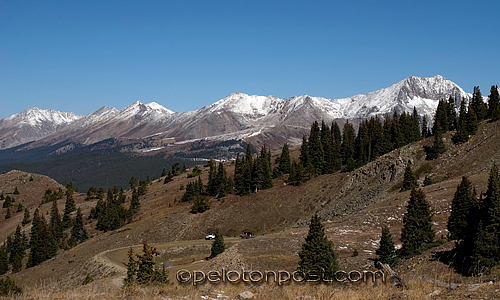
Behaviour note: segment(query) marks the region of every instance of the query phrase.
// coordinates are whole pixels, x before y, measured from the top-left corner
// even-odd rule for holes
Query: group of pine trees
[[[456,254],[453,261],[454,266],[462,273],[468,275],[474,275],[487,273],[494,267],[500,264],[500,177],[497,165],[493,165],[490,171],[486,193],[478,198],[476,192],[468,178],[464,176],[455,193],[452,203],[452,211],[448,223],[449,238],[456,241]]]
[[[52,199],[52,207],[50,213],[50,218],[48,221],[38,208],[34,212],[32,219],[28,209],[25,209],[23,220],[16,230],[13,236],[9,236],[6,241],[0,248],[0,274],[3,274],[9,270],[9,266],[12,265],[12,272],[19,272],[22,268],[22,261],[26,254],[26,250],[29,250],[28,258],[26,267],[32,267],[37,265],[50,258],[55,256],[59,248],[68,249],[88,239],[88,235],[85,229],[81,209],[77,210],[73,199],[73,191],[72,184],[70,181],[65,189],[66,201],[63,216],[59,214],[57,203],[57,197]],[[26,227],[30,222],[32,224],[29,236],[29,241],[25,231],[21,231],[21,225]],[[78,211],[74,220],[70,214],[76,210]],[[71,229],[69,234],[64,231]],[[44,195],[51,195],[51,192]]]
[[[410,195],[410,199],[407,205],[407,210],[403,217],[403,227],[401,231],[401,239],[402,247],[397,252],[392,239],[392,235],[388,226],[383,226],[379,249],[375,252],[379,256],[378,260],[393,267],[398,263],[400,258],[411,258],[436,245],[440,242],[435,240],[435,232],[432,223],[433,215],[431,209],[424,192],[420,189],[412,188]]]
[[[248,143],[245,156],[239,157],[239,154],[235,160],[234,183],[235,193],[238,195],[245,195],[273,187],[272,176],[271,151],[264,146],[263,146],[255,158],[253,157],[250,144]]]
[[[490,120],[495,121],[500,119],[500,99],[497,86],[492,86],[490,92],[488,103],[486,105],[479,88],[475,85],[472,98],[467,105],[466,100],[462,98],[457,115],[455,100],[450,96],[448,101],[441,100],[438,105],[435,115],[434,123],[432,131],[435,136],[450,131],[455,131],[452,140],[455,144],[460,144],[468,141],[470,137],[476,134],[479,123],[484,120]],[[436,155],[433,152],[431,159]]]
[[[134,185],[133,190],[131,204],[127,210],[122,204],[125,203],[126,197],[123,189],[118,190],[118,186],[114,186],[113,188],[108,189],[106,199],[99,199],[97,202],[95,207],[91,209],[91,212],[89,218],[97,220],[96,229],[100,230],[105,232],[115,230],[132,221],[133,214],[138,208],[140,204],[134,204],[138,199],[139,192]]]
[[[128,262],[125,264],[127,268],[127,275],[125,279],[125,285],[132,285],[137,284],[144,285],[160,285],[169,284],[168,273],[164,267],[160,269],[155,266],[154,257],[159,255],[159,252],[153,247],[148,245],[146,241],[143,241],[142,255],[134,254],[133,250],[131,247],[128,253]]]
[[[309,167],[313,166],[313,171],[316,175],[333,173],[340,170],[345,171],[351,171],[373,160],[382,155],[405,145],[419,140],[428,134],[427,122],[424,116],[422,128],[416,108],[411,115],[404,112],[400,115],[394,113],[392,117],[386,116],[383,121],[378,117],[373,117],[360,123],[357,134],[352,124],[347,121],[344,125],[342,132],[336,122],[332,123],[331,128],[323,121],[320,127],[316,121],[312,124],[310,132],[309,139],[303,138],[299,159],[300,161],[298,168],[305,170]]]

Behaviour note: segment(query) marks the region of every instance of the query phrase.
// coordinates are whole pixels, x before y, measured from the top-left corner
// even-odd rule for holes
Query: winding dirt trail
[[[135,254],[142,253],[142,245],[135,245],[133,246],[123,247],[105,251],[97,255],[96,258],[102,263],[115,269],[119,275],[111,280],[115,285],[121,287],[127,271],[124,263],[128,262],[128,252],[131,247]],[[168,268],[170,282],[174,282],[176,279],[175,277],[178,270],[185,269],[190,271],[199,270],[209,262],[205,260],[201,260],[188,263],[182,263],[178,264],[172,263],[173,267]],[[200,245],[211,245],[213,241],[209,240],[192,240],[188,241],[182,241],[149,245],[155,247],[157,251],[161,252],[161,251],[169,248]],[[233,244],[241,242],[242,238],[232,237],[225,237],[223,242]]]

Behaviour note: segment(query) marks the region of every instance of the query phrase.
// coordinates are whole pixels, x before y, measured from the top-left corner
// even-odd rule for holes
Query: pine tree
[[[448,132],[449,128],[449,120],[447,112],[448,111],[447,107],[448,103],[443,99],[441,99],[438,104],[438,106],[436,110],[434,120],[434,124],[432,130],[434,135],[438,130],[442,133]]]
[[[125,265],[127,269],[127,275],[124,281],[126,285],[130,285],[136,282],[137,262],[134,258],[134,253],[132,247],[130,247],[130,248],[127,255],[128,257],[128,261]]]
[[[330,174],[334,172],[334,168],[333,161],[334,158],[333,153],[334,142],[332,133],[328,125],[323,121],[322,120],[321,133],[321,143],[323,148],[324,154],[323,161],[324,159],[324,166],[323,173],[326,174]]]
[[[466,106],[465,99],[462,99],[460,106],[459,113],[456,130],[457,130],[456,134],[453,136],[452,141],[456,144],[460,144],[465,142],[468,141],[469,137],[469,133],[467,130],[466,121],[467,123],[467,110]]]
[[[431,136],[431,135],[429,131],[427,119],[425,115],[424,115],[422,119],[422,130],[421,134],[422,138],[426,138]]]
[[[446,147],[443,140],[441,133],[442,132],[438,129],[434,134],[434,138],[433,145],[432,145],[427,153],[426,159],[429,160],[438,159],[439,155],[445,152],[446,152]]]
[[[407,207],[407,211],[404,215],[403,220],[403,226],[401,234],[401,238],[402,246],[400,256],[407,258],[412,257],[424,251],[426,246],[434,241],[435,233],[432,224],[432,215],[430,207],[422,190],[412,189],[410,199]]]
[[[298,270],[311,275],[317,275],[324,274],[325,278],[333,279],[335,272],[337,272],[339,268],[337,261],[337,255],[333,249],[333,244],[327,237],[324,231],[324,229],[317,214],[312,216],[308,234],[302,247],[302,249],[299,253],[300,260]]]
[[[378,260],[382,263],[388,264],[392,267],[396,266],[399,260],[397,256],[391,233],[388,226],[384,226],[382,229],[382,232],[379,249],[376,250],[376,254],[380,257]]]
[[[7,219],[11,218],[11,214],[10,207],[11,206],[7,207],[7,211],[5,217],[5,219]]]
[[[81,208],[78,208],[77,213],[74,224],[71,230],[71,236],[74,237],[77,242],[77,243],[81,243],[87,240],[88,239],[88,235],[86,230],[84,226],[82,212],[81,213]]]
[[[17,272],[21,270],[22,259],[24,258],[25,254],[25,246],[23,242],[21,231],[21,227],[18,225],[16,229],[15,233],[12,239],[12,243],[10,251],[9,260],[10,262],[13,266],[13,272]]]
[[[211,158],[210,161],[208,163],[209,168],[208,181],[206,189],[208,194],[211,196],[215,196],[217,193],[216,174],[216,164]]]
[[[324,151],[321,140],[321,134],[318,122],[314,121],[311,127],[310,134],[308,142],[308,146],[309,154],[311,161],[311,163],[315,168],[318,174],[322,174],[324,167],[325,163],[324,158]]]
[[[419,187],[416,176],[414,174],[411,169],[411,166],[408,164],[405,169],[404,177],[403,180],[402,187],[401,191],[405,191],[417,188]]]
[[[2,275],[8,272],[9,270],[9,265],[7,248],[5,244],[5,243],[0,246],[0,275]]]
[[[471,136],[476,134],[478,128],[479,122],[479,120],[476,113],[472,107],[470,104],[466,115],[465,124],[466,132]]]
[[[169,170],[164,180],[164,184],[165,184],[169,182],[173,181],[173,177],[174,177],[171,171],[172,170]]]
[[[333,171],[337,171],[341,169],[342,162],[341,153],[342,135],[339,127],[337,123],[333,122],[331,127],[331,131],[333,140],[332,154],[333,158]]]
[[[291,161],[289,151],[288,144],[286,143],[284,143],[281,153],[279,161],[278,169],[281,174],[289,174],[290,172]]]
[[[216,194],[217,198],[220,198],[225,197],[228,191],[228,182],[227,173],[222,162],[219,162],[215,179],[216,185]],[[270,166],[269,164],[269,168],[270,170]]]
[[[303,136],[302,141],[301,147],[300,149],[299,160],[302,165],[305,166],[309,165],[311,162],[309,151],[308,142],[305,136]]]
[[[13,193],[15,195],[21,194],[20,193],[17,186],[15,186],[15,189]]]
[[[458,121],[456,108],[454,99],[450,96],[448,100],[448,101],[446,109],[449,123],[449,130],[455,130],[457,129]]]
[[[343,131],[341,149],[342,164],[345,165],[343,172],[344,171],[348,172],[354,170],[355,166],[354,165],[354,143],[356,136],[354,128],[349,122],[346,122],[344,126]]]
[[[210,201],[209,197],[208,197],[204,195],[197,195],[195,199],[190,211],[190,212],[194,214],[198,213],[202,213],[210,209],[211,204]]]
[[[498,86],[492,86],[490,92],[488,103],[488,118],[492,119],[494,121],[500,119],[500,98],[498,90]]]
[[[134,213],[135,213],[139,210],[140,206],[139,195],[137,190],[135,187],[132,189],[132,193],[130,205],[129,209]]]
[[[45,220],[44,216],[39,216],[39,212],[36,208],[34,215],[32,223],[33,224],[30,235],[30,250],[28,262],[26,267],[31,267],[35,266],[56,255],[57,250],[57,246],[51,233]]]
[[[419,141],[422,137],[421,134],[420,121],[418,113],[416,109],[416,107],[413,108],[413,113],[411,117],[411,127],[412,137],[411,142]]]
[[[60,214],[59,213],[57,205],[57,200],[53,200],[53,203],[50,214],[50,218],[49,222],[52,233],[57,244],[59,245],[63,236],[63,225]]]
[[[30,215],[28,208],[25,208],[24,215],[22,222],[22,226],[24,226],[30,223],[31,222]]]
[[[210,259],[211,259],[224,252],[226,248],[224,241],[223,235],[221,234],[219,230],[217,230],[215,234],[215,238],[212,244],[211,251],[211,255],[207,258]]]
[[[475,86],[474,89],[472,99],[470,103],[471,108],[473,109],[476,115],[478,122],[484,120],[487,114],[487,108],[483,100],[480,90],[478,86]]]
[[[472,205],[474,201],[472,189],[472,185],[470,181],[467,176],[463,176],[461,183],[457,187],[454,197],[452,201],[452,210],[447,224],[447,228],[449,232],[449,239],[454,240],[463,240],[466,236],[466,232],[468,225],[468,215]]]

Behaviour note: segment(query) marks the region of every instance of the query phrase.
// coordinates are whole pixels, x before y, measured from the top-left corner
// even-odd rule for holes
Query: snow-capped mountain
[[[0,120],[0,145],[4,149],[30,141],[39,140],[28,147],[31,148],[57,144],[61,141],[69,141],[74,144],[89,145],[110,138],[117,138],[140,141],[144,139],[182,143],[200,139],[217,141],[245,139],[254,143],[265,143],[270,147],[282,145],[284,141],[294,144],[299,143],[303,135],[308,133],[312,122],[324,120],[329,123],[335,120],[341,123],[348,119],[355,123],[372,116],[390,114],[394,112],[411,112],[415,106],[420,115],[427,115],[428,121],[432,119],[439,100],[453,97],[458,105],[462,97],[467,99],[471,96],[453,82],[438,75],[433,77],[409,77],[389,87],[366,94],[340,99],[330,99],[305,95],[282,99],[273,95],[267,96],[248,95],[243,93],[234,93],[210,105],[197,110],[183,113],[176,113],[154,102],[147,104],[138,101],[119,111],[113,108],[104,107],[86,116],[79,116],[67,113],[66,118],[62,117],[64,113],[43,123],[38,122],[41,114],[34,113],[30,115],[24,112]],[[14,139],[8,135],[9,132],[26,133],[26,137]],[[19,124],[30,124],[29,131],[19,129]],[[157,142],[155,146],[165,146],[165,143]],[[37,131],[45,133],[40,135]],[[17,121],[12,122],[15,117]]]
[[[84,117],[81,115],[77,115],[71,112],[62,112],[50,109],[42,109],[34,107],[23,111],[0,120],[0,149],[5,149],[43,138],[60,130],[80,119]]]

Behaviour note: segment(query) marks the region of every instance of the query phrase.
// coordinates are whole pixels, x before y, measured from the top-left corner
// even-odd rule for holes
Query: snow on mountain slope
[[[62,112],[50,109],[31,108],[23,111],[0,120],[0,149],[5,149],[36,140],[44,137],[56,132],[62,128],[84,117],[70,112]]]
[[[469,99],[470,95],[463,91],[459,86],[439,75],[432,77],[409,77],[393,85],[367,94],[338,99],[330,99],[305,95],[282,99],[273,95],[267,96],[249,95],[242,93],[234,93],[210,105],[197,110],[183,113],[176,113],[154,102],[147,104],[138,101],[119,111],[113,108],[105,107],[84,117],[68,113],[54,113],[44,117],[47,112],[29,114],[30,109],[17,115],[27,115],[13,123],[16,115],[0,120],[0,148],[5,149],[25,142],[45,138],[31,147],[37,147],[44,144],[54,144],[61,140],[72,140],[73,142],[87,145],[110,138],[121,138],[138,139],[148,137],[159,139],[175,138],[176,142],[191,140],[213,138],[219,140],[249,138],[255,139],[262,138],[262,142],[281,139],[286,140],[299,140],[303,134],[307,134],[312,122],[324,120],[329,123],[335,120],[342,122],[348,119],[354,122],[378,115],[406,112],[412,112],[415,106],[420,115],[426,114],[428,120],[432,120],[439,100],[452,96],[458,105],[462,97]],[[20,130],[15,124],[24,122],[32,127],[24,139],[13,140],[9,135]],[[52,120],[47,122],[53,126],[37,126],[43,120]],[[36,130],[45,131],[39,135]]]

